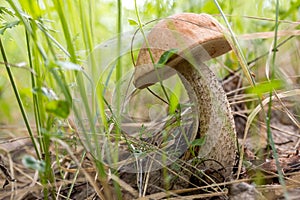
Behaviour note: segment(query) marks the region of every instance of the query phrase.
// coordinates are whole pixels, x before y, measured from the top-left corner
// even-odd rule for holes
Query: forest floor
[[[197,182],[198,187],[187,186],[186,188],[166,192],[162,189],[155,193],[149,194],[139,199],[235,199],[283,199],[288,196],[289,199],[300,199],[300,183],[299,128],[290,119],[282,109],[277,106],[275,101],[274,108],[278,108],[273,113],[271,123],[272,133],[275,145],[278,155],[278,160],[284,183],[280,182],[274,153],[268,143],[266,127],[264,123],[256,122],[254,128],[250,129],[248,136],[243,139],[246,120],[245,116],[238,113],[244,113],[245,105],[239,105],[239,108],[233,108],[235,114],[235,118],[240,148],[244,142],[244,157],[240,175],[237,179],[237,169],[233,170],[232,179],[218,184],[204,185]],[[56,192],[48,194],[49,199],[67,199],[67,195],[71,199],[100,199],[101,195],[105,193],[99,179],[93,159],[87,152],[82,160],[84,149],[72,131],[66,129],[66,134],[64,140],[70,146],[56,145],[52,146],[53,163],[52,168],[55,175],[55,181],[48,184],[51,192],[51,184]],[[0,163],[0,199],[46,199],[43,192],[43,187],[41,183],[37,172],[27,168],[22,164],[22,156],[29,155],[35,156],[31,141],[24,127],[0,124],[0,148],[1,152]],[[110,175],[106,189],[110,190],[111,196],[109,197],[102,196],[103,198],[113,199],[117,198],[112,182],[113,180],[119,183],[122,193],[123,199],[129,199],[138,198],[139,194],[134,182],[129,184],[130,179],[122,180],[116,176]],[[75,163],[73,162],[75,158],[82,163],[80,170],[78,171]],[[285,102],[287,106],[289,102]]]

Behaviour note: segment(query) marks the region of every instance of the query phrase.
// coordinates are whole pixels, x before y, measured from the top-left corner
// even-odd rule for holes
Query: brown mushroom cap
[[[178,55],[185,58],[188,53],[198,60],[196,61],[205,61],[223,54],[231,50],[231,48],[224,36],[224,28],[211,16],[207,14],[181,13],[182,14],[177,14],[162,20],[154,26],[147,37],[149,47],[144,43],[139,53],[136,64],[134,78],[134,85],[138,88],[144,88],[153,84],[159,81],[159,79],[163,80],[174,74],[174,70],[170,70],[170,68],[155,68],[153,64],[158,62],[163,53],[171,49],[176,49]],[[153,62],[152,60],[149,51],[151,51]]]

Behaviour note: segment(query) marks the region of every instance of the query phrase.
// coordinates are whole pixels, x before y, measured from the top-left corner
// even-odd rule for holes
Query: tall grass
[[[269,93],[269,99],[267,115],[266,119],[267,131],[268,141],[271,147],[273,152],[278,174],[279,176],[279,181],[283,188],[285,198],[289,200],[289,195],[288,195],[284,178],[280,164],[277,151],[275,145],[271,129],[271,122],[273,106],[272,105],[272,98],[274,91],[276,94],[276,92],[273,88]],[[277,70],[276,66],[276,62],[277,52],[273,50],[272,54],[271,67],[269,72],[267,67],[266,72],[267,80],[272,81],[276,78],[275,75]],[[273,49],[277,47],[278,39],[279,16],[279,0],[276,0],[275,24],[273,46],[273,47],[269,49]]]
[[[50,145],[51,141],[51,137],[56,137],[56,134],[51,134],[57,130],[53,125],[57,117],[62,118],[68,117],[71,107],[79,123],[80,130],[82,130],[81,134],[84,134],[88,144],[95,144],[99,152],[95,155],[100,155],[98,143],[92,141],[98,141],[94,119],[95,119],[95,105],[94,98],[91,105],[90,105],[84,79],[84,75],[78,64],[80,63],[76,45],[74,43],[74,37],[70,25],[70,18],[66,14],[67,5],[73,7],[68,9],[79,9],[80,14],[81,29],[83,36],[84,45],[86,49],[86,56],[93,51],[92,32],[91,16],[83,14],[87,12],[85,6],[90,6],[83,1],[79,1],[77,5],[72,1],[63,2],[59,0],[55,0],[51,3],[45,2],[44,6],[50,6],[45,11],[51,7],[56,11],[48,14],[58,14],[58,19],[61,24],[61,28],[64,38],[65,44],[61,44],[54,39],[51,32],[44,23],[46,19],[42,15],[42,10],[36,2],[32,5],[31,2],[23,1],[21,5],[11,0],[8,3],[14,11],[16,16],[20,21],[24,25],[28,58],[30,68],[35,72],[31,74],[32,89],[36,93],[33,93],[33,102],[35,122],[37,129],[37,137],[32,133],[31,125],[28,119],[14,79],[7,60],[3,44],[0,45],[3,58],[19,105],[26,125],[36,151],[37,158],[45,160],[45,169],[40,171],[41,182],[44,184],[44,196],[48,197],[48,183],[53,184],[55,178],[51,168]],[[72,79],[76,81],[77,87],[80,94],[80,99],[84,109],[84,116],[88,117],[89,131],[82,122],[84,120],[81,112],[79,112],[79,107],[75,104],[72,96],[72,92],[69,86]],[[100,157],[96,159],[100,161],[96,164],[100,177],[100,181],[106,180],[106,174]],[[60,93],[57,98],[53,100],[42,92],[45,87]],[[54,105],[55,112],[49,111],[49,104]],[[66,54],[58,57],[57,48]],[[62,70],[70,70],[71,74],[65,74]],[[51,190],[51,196],[55,198],[55,191]],[[67,45],[66,51],[62,46]],[[63,117],[60,113],[67,113]],[[95,63],[91,67],[96,68]],[[37,138],[38,144],[34,141]],[[60,61],[62,56],[64,61]],[[103,187],[107,184],[103,182]],[[93,92],[92,96],[96,96]],[[56,104],[50,104],[55,102]]]
[[[258,95],[259,103],[261,107],[264,114],[266,123],[268,140],[273,152],[279,177],[279,180],[284,189],[285,199],[289,199],[286,189],[285,183],[281,167],[279,161],[277,152],[273,138],[271,127],[271,121],[273,106],[272,107],[273,91],[275,89],[271,89],[269,92],[268,110],[266,115],[264,112],[262,101],[260,95]],[[252,75],[245,58],[241,49],[238,41],[232,30],[230,25],[224,13],[217,0],[214,0],[216,5],[226,23],[228,29],[230,33],[232,41],[233,41],[231,45],[239,60],[239,63],[248,81],[252,87],[257,87],[253,76]],[[273,45],[271,49],[276,49],[277,47],[279,20],[279,0],[276,1],[275,24]],[[274,81],[275,77],[276,65],[275,66],[276,55],[277,51],[273,51],[272,56],[271,64],[271,68],[267,67],[266,71],[266,75],[269,81]],[[239,165],[238,177],[239,177],[240,169],[242,164],[242,160],[244,151],[242,148],[240,157],[241,157]],[[270,72],[270,77],[269,75]]]

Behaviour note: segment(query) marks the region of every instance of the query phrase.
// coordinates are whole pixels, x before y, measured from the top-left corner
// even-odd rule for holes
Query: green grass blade
[[[236,36],[235,35],[232,29],[230,24],[227,19],[224,13],[217,0],[214,0],[215,4],[220,12],[222,17],[224,20],[229,31],[231,37],[230,37],[231,39],[227,38],[229,37],[226,33],[225,36],[230,44],[238,59],[242,69],[249,83],[253,86],[255,86],[255,81],[253,77],[250,72],[248,65],[240,46]]]
[[[21,111],[22,116],[31,140],[33,144],[36,154],[39,160],[41,159],[41,156],[39,151],[38,150],[36,142],[35,143],[33,132],[30,125],[25,109],[23,103],[21,99],[20,94],[16,85],[12,72],[8,63],[7,57],[5,51],[1,38],[0,39],[0,48],[3,60],[4,60],[5,65],[9,79],[13,88],[14,93],[16,97],[19,107]]]
[[[273,138],[272,132],[271,129],[272,106],[272,102],[273,90],[270,90],[269,97],[268,108],[266,120],[267,130],[268,141],[272,149],[274,158],[275,160],[277,171],[279,177],[279,181],[282,187],[283,187],[284,195],[285,199],[289,199],[289,197],[287,191],[283,173],[280,164],[278,155]],[[275,25],[274,36],[273,49],[276,48],[277,44],[278,36],[279,16],[279,0],[276,0],[276,8]],[[269,81],[270,81],[274,80],[275,76],[275,72],[276,68],[275,64],[277,51],[273,51],[272,57],[271,72],[271,76]],[[269,78],[268,75],[267,73],[267,78]]]

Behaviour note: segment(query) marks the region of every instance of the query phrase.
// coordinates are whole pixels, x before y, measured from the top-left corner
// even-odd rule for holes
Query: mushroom
[[[230,176],[234,165],[237,151],[235,127],[231,110],[226,96],[222,86],[215,75],[203,62],[221,55],[231,50],[231,46],[224,36],[225,29],[211,16],[207,14],[181,13],[169,17],[162,20],[153,27],[147,37],[147,42],[145,42],[139,52],[135,66],[134,79],[134,84],[136,88],[142,89],[158,82],[163,81],[177,72],[183,83],[198,115],[199,123],[199,130],[195,132],[194,138],[206,137],[206,141],[197,153],[198,157],[208,159],[204,166],[217,170],[225,177]],[[155,63],[158,62],[163,54],[170,49],[176,49],[176,53],[167,60],[166,67],[156,67]]]

